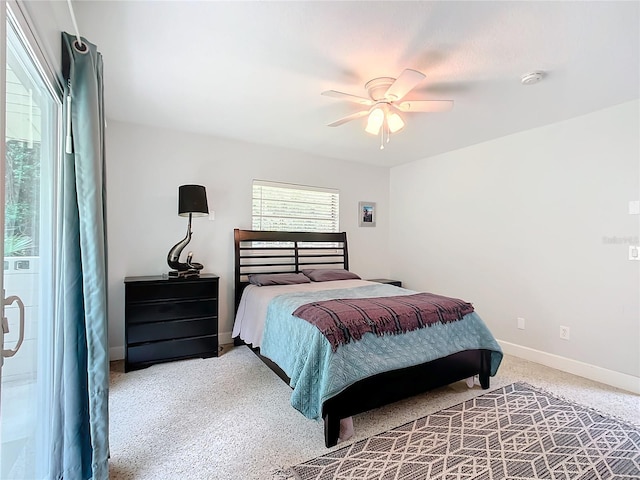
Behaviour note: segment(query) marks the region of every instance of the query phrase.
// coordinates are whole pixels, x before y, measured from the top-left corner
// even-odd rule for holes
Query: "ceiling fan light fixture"
[[[390,132],[395,133],[402,129],[406,125],[398,113],[390,113],[387,117],[387,124]]]
[[[389,77],[380,77],[372,79],[364,85],[369,98],[333,90],[323,91],[322,95],[346,100],[367,106],[359,111],[328,124],[328,126],[335,127],[359,118],[367,116],[366,132],[372,135],[380,136],[380,148],[384,149],[385,137],[388,144],[391,135],[403,129],[406,123],[399,113],[448,112],[453,106],[453,100],[434,100],[418,99],[403,101],[406,95],[422,81],[426,76],[422,73],[412,69],[404,69],[397,78]]]
[[[385,116],[384,111],[379,107],[375,107],[370,113],[368,117],[367,127],[366,125],[365,131],[373,135],[378,135],[379,131],[383,124]]]

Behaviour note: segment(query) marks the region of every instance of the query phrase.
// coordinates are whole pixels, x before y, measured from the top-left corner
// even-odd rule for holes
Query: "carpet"
[[[607,416],[586,407],[561,399],[523,383],[515,383],[369,438],[293,467],[292,474],[300,480],[354,479],[459,480],[526,479],[581,480],[608,479],[640,479],[640,428]]]

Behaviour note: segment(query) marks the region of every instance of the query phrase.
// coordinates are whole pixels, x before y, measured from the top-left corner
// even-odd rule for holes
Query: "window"
[[[0,99],[4,120],[0,142],[4,162],[0,169],[5,171],[4,195],[0,195],[0,221],[4,222],[3,282],[6,296],[18,295],[25,305],[24,342],[19,346],[20,318],[16,303],[4,308],[10,331],[4,337],[4,348],[13,349],[19,347],[15,355],[5,359],[1,369],[0,390],[0,478],[20,478],[39,479],[50,478],[49,463],[52,437],[50,428],[53,396],[54,300],[54,237],[56,229],[57,175],[61,152],[59,139],[61,106],[61,90],[35,52],[41,52],[30,33],[31,29],[17,3],[2,2],[0,18],[3,25],[2,85]]]
[[[338,190],[326,188],[253,180],[252,209],[252,229],[257,230],[286,231],[339,232],[339,194]]]

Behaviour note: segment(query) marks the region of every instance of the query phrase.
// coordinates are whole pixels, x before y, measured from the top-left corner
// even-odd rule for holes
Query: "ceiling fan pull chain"
[[[380,150],[384,150],[384,126],[383,124],[380,135],[381,139]]]

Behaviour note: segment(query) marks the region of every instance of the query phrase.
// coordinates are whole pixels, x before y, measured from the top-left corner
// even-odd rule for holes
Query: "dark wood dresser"
[[[398,280],[379,278],[375,279],[367,279],[368,281],[386,284],[390,284],[395,286],[402,287],[402,282]]]
[[[210,357],[218,355],[218,311],[219,277],[211,274],[202,274],[202,276],[183,279],[173,278],[165,278],[161,276],[125,277],[125,372],[146,367],[156,363],[195,357]]]

